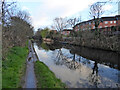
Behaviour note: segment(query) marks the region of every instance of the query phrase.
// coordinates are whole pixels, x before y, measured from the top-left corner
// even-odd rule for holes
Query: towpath
[[[23,87],[24,88],[37,88],[36,83],[36,79],[34,69],[34,63],[37,59],[37,58],[34,51],[31,41],[29,39],[28,49],[29,47],[29,54],[27,60],[26,72],[25,77],[25,83]]]

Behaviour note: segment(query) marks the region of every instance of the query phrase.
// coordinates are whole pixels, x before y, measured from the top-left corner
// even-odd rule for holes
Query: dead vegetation
[[[14,2],[9,3],[4,0],[2,2],[2,23],[1,21],[2,25],[2,46],[3,60],[4,58],[4,57],[8,50],[13,47],[18,46],[25,46],[26,42],[30,36],[31,37],[33,34],[33,28],[30,22],[31,22],[29,16],[29,14],[27,12],[19,10],[16,6],[16,3]]]

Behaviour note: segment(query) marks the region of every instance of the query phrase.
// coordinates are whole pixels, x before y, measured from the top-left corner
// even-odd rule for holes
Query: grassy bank
[[[66,85],[59,80],[61,79],[57,79],[53,72],[51,72],[49,68],[43,63],[39,61],[38,60],[35,64],[35,71],[36,77],[38,81],[37,86],[39,88],[64,88],[65,86]]]
[[[25,47],[15,47],[11,48],[7,54],[6,58],[4,58],[6,59],[2,61],[2,88],[17,88],[22,86],[20,86],[21,78],[22,76],[25,71],[25,68],[26,58],[28,54],[28,50],[27,46]]]

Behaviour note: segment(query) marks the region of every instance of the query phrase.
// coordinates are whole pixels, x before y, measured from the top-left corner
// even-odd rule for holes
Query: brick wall
[[[105,28],[115,26],[120,26],[120,15],[116,15],[118,16],[110,17],[103,17],[100,19],[104,21],[101,21],[98,27],[99,28]],[[73,30],[77,31],[80,30],[88,30],[95,29],[95,27],[94,20],[87,20],[89,21],[82,22],[78,24],[75,26],[74,26]]]

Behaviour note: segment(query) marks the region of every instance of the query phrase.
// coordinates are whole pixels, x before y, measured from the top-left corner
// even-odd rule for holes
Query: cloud
[[[102,17],[113,16],[117,15],[118,13],[117,11],[116,13],[117,7],[116,5],[118,4],[114,5],[110,4],[105,4],[107,5],[103,6],[104,13],[103,13]]]
[[[29,10],[32,16],[33,24],[36,28],[47,26],[51,24],[52,24],[53,19],[56,17],[71,17],[71,16],[79,14],[80,12],[88,14],[88,13],[83,10],[87,10],[86,9],[88,10],[90,5],[98,1],[101,1],[99,0],[82,0],[84,1],[78,0],[33,0],[35,1],[31,0],[19,0],[19,2],[37,2],[32,4],[34,5],[32,6],[35,6],[34,11],[27,7],[28,6],[23,6],[24,11],[25,10]],[[111,10],[113,8],[112,5],[108,4],[107,3],[104,7],[103,5],[103,9],[106,11]],[[105,0],[100,0],[103,1]],[[82,17],[84,17],[83,15]]]
[[[22,10],[29,10],[29,8],[25,6],[24,7],[23,5]]]
[[[87,13],[90,5],[98,1],[105,1],[103,0],[15,0],[21,3],[23,11],[24,10],[26,10],[30,12],[32,19],[33,26],[36,28],[42,27],[49,26],[51,25],[54,18],[57,17],[66,17],[79,16],[80,13],[85,16],[80,16],[83,18],[88,18],[87,15],[89,13]],[[108,4],[103,7],[105,11],[109,10],[113,8],[112,5]],[[87,11],[85,11],[86,9]]]
[[[55,17],[68,17],[73,15],[79,12],[85,10],[83,9],[88,8],[88,6],[98,0],[88,0],[90,1],[86,0],[83,1],[79,0],[41,0],[41,2],[42,4],[38,6],[34,15],[33,16],[33,21],[35,22],[33,22],[36,27],[40,27],[44,25],[50,25],[50,24]]]
[[[24,2],[40,2],[42,0],[17,0],[15,1]]]
[[[110,4],[106,4],[108,5],[103,6],[103,8],[106,12],[106,10],[111,10],[113,6]]]
[[[45,0],[43,1],[44,5],[43,3],[42,8],[40,5],[41,9],[43,8],[44,9],[46,13],[51,14],[53,13],[57,15],[55,16],[59,16],[64,17],[72,15],[78,12],[83,10],[89,6],[87,5],[91,5],[89,4],[96,2],[94,1],[98,1],[96,0],[92,1],[94,0],[88,0],[90,1],[86,0],[82,1],[78,0]]]
[[[33,23],[34,27],[39,28],[41,26],[46,26],[47,25],[48,17],[42,17],[37,19],[37,18],[32,17],[33,21]]]

